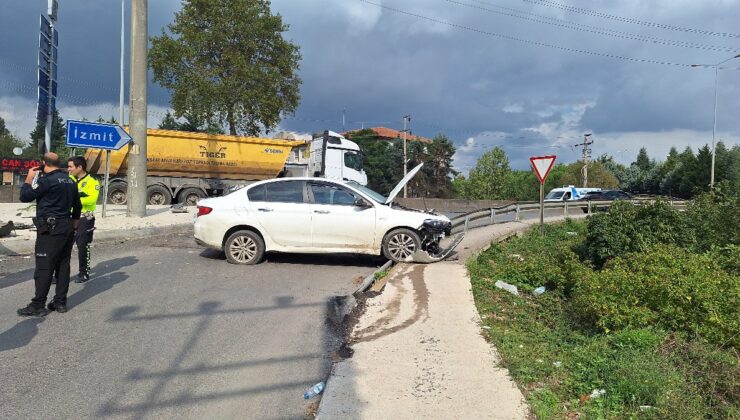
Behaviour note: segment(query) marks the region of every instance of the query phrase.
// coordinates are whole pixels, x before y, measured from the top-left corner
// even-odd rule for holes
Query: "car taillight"
[[[198,217],[209,214],[213,211],[213,209],[209,207],[203,206],[197,206],[198,211],[197,216]]]

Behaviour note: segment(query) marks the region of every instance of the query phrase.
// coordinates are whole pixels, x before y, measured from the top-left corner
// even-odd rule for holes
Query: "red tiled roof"
[[[384,127],[371,127],[370,130],[374,131],[379,138],[386,140],[393,140],[397,138],[403,138],[403,133],[400,131]],[[424,143],[430,143],[433,142],[429,139],[424,137],[418,136],[411,134],[407,134],[407,141],[418,141]],[[351,138],[352,134],[361,130],[354,130],[343,133],[347,138]]]

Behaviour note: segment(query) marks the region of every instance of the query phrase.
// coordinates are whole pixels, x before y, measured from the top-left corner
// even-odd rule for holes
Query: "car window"
[[[546,199],[559,199],[563,196],[564,192],[562,191],[550,191],[545,198]]]
[[[363,167],[362,155],[358,153],[348,152],[344,152],[344,163],[346,167],[357,170],[357,171],[361,171]]]
[[[251,188],[247,191],[248,199],[253,202],[260,202],[265,201],[265,185],[260,185]]]
[[[252,201],[274,202],[291,203],[304,203],[303,190],[303,181],[281,181],[264,184],[253,188],[248,191],[248,198]]]
[[[311,184],[310,187],[316,204],[335,205],[353,205],[356,199],[355,195],[348,191],[340,187],[327,184]]]

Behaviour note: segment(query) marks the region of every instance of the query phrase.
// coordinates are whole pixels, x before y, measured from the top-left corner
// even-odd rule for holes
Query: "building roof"
[[[394,140],[398,138],[403,138],[403,132],[389,128],[383,127],[372,127],[367,129],[369,129],[376,133],[378,137],[384,140]],[[407,134],[407,141],[418,141],[424,143],[430,143],[433,142],[429,139],[424,137],[418,136],[411,134]],[[354,130],[343,133],[346,138],[351,139],[352,135],[361,130]]]

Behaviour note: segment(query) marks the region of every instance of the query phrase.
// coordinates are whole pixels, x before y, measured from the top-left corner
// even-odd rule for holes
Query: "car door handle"
[[[258,208],[259,211],[264,212],[272,212],[273,210],[269,208]]]
[[[331,212],[327,210],[314,210],[314,213],[323,214],[328,214]]]

